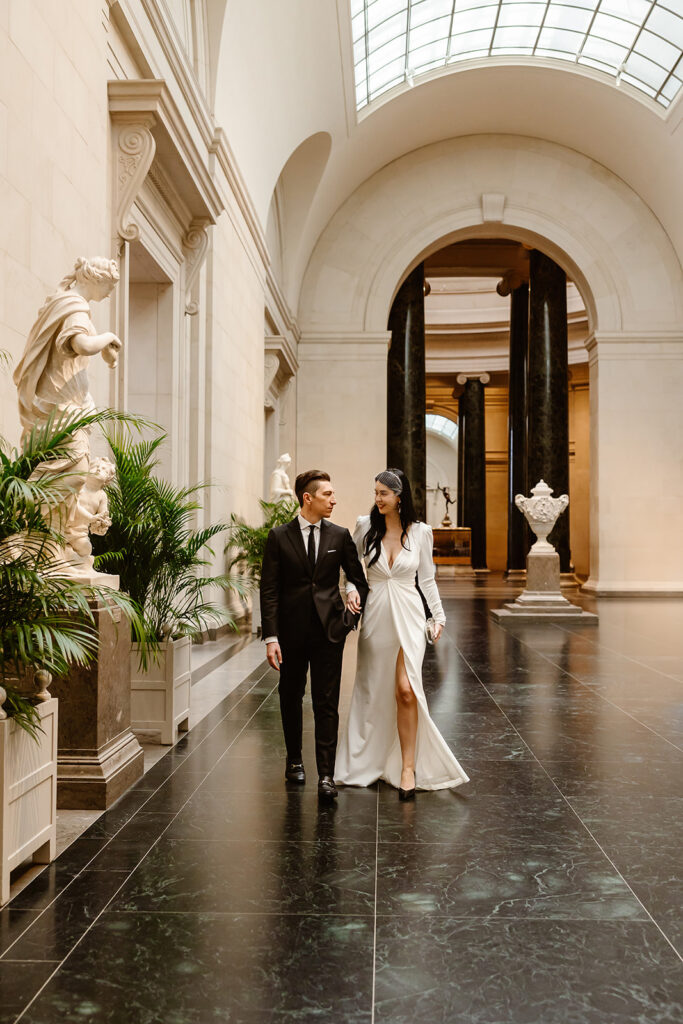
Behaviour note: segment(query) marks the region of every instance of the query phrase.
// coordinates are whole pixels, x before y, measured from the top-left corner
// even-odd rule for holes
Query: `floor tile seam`
[[[294,840],[259,838],[240,839],[224,838],[217,839],[211,838],[189,838],[170,836],[167,841],[178,843],[223,845],[243,843],[249,843],[261,846],[265,845],[278,846],[291,846],[295,847],[306,846],[338,844],[338,839],[326,839]],[[376,845],[375,840],[366,840],[348,839],[340,842],[344,846],[361,846],[368,847]],[[426,845],[419,842],[417,845]]]
[[[518,760],[538,760],[532,749],[514,724],[488,688],[457,644],[455,644],[455,648],[459,656],[482,687],[486,693],[493,701],[496,706],[514,732],[519,738],[531,756],[528,758],[519,758]],[[515,760],[515,759],[506,758],[501,760],[508,761]]]
[[[557,628],[571,636],[580,636],[599,650],[604,650],[623,658],[639,666],[673,681],[680,683],[680,679],[659,669],[650,666],[636,658],[617,649],[607,646],[607,644],[601,643],[593,637],[585,636],[583,632],[579,632],[559,623],[553,623]],[[645,637],[645,634],[640,633],[637,635]]]
[[[546,770],[539,758],[534,754],[534,758],[572,812],[616,873],[623,881],[630,891],[634,898],[643,909],[649,918],[675,953],[679,960],[683,961],[683,957],[658,923],[644,905],[622,873],[597,839],[589,827],[583,820],[562,791]],[[460,650],[456,647],[459,654],[487,692],[487,688]]]
[[[375,828],[376,832],[375,853],[375,869],[374,888],[373,911],[373,939],[372,962],[371,1007],[371,1013],[370,1024],[374,1024],[375,1019],[376,971],[377,939],[378,892],[379,845],[379,823],[380,791],[377,787],[376,796],[376,817]]]
[[[40,960],[42,959],[16,958],[17,959],[6,960],[2,959],[1,963],[17,964],[28,963],[35,963],[47,965],[50,964],[60,964],[61,960],[50,959]]]
[[[251,917],[332,918],[351,918],[374,919],[374,912],[363,912],[362,910],[347,912],[322,911],[314,912],[308,910],[302,911],[270,910],[201,910],[185,911],[175,910],[128,908],[123,907],[105,911],[106,916],[113,915],[183,917],[215,917],[219,918],[234,917]]]
[[[34,994],[15,1019],[14,1024],[18,1024],[24,1017],[27,1012],[63,966],[65,962],[74,952],[83,940],[90,932],[95,924],[101,917],[104,910],[121,891],[124,887],[127,879],[124,879],[120,885],[107,902],[104,909],[97,914],[88,927],[79,937],[63,958],[59,961],[48,961],[56,964],[55,968],[48,977]]]
[[[657,732],[656,730],[639,720],[631,713],[620,707],[607,697],[595,690],[572,673],[562,668],[541,652],[535,651],[533,647],[524,640],[520,640],[520,644],[527,647],[554,667],[560,669],[562,673],[572,679],[586,690],[592,693],[607,704],[624,714],[643,728],[647,730],[669,745],[673,747],[676,751],[683,752],[682,748]]]
[[[180,763],[164,780],[156,790],[152,791],[150,796],[134,813],[127,821],[123,823],[119,829],[110,837],[101,837],[107,840],[99,851],[93,855],[93,856],[73,877],[47,905],[38,912],[38,916],[35,921],[32,921],[17,937],[8,948],[3,955],[3,958],[24,935],[28,929],[32,927],[36,924],[39,917],[40,917],[53,907],[56,901],[82,876],[84,872],[88,870],[93,861],[104,852],[115,839],[117,839],[120,833],[135,817],[150,800],[182,766]],[[208,776],[209,772],[204,774],[202,779],[198,786],[194,789],[192,793],[171,820],[168,824],[166,829],[160,834],[152,845],[138,862],[133,869],[127,872],[127,876],[133,873],[140,865],[145,858],[159,841],[162,837],[164,833],[171,825],[181,810],[183,810],[189,800],[194,796],[198,789],[203,783]],[[258,679],[254,681],[253,685],[234,706],[237,707],[241,701],[247,697],[251,691],[263,678],[267,671],[267,667]],[[245,723],[243,728],[238,735],[239,736],[247,725],[252,721],[254,715]],[[222,718],[215,728],[217,728],[226,719]],[[257,711],[262,707],[263,703],[262,701]],[[198,749],[204,741],[203,739],[197,748]],[[97,918],[95,918],[91,924],[92,925]],[[210,733],[204,739],[207,739]],[[78,842],[77,838],[74,842]],[[236,740],[239,737],[235,737]],[[45,867],[49,868],[49,865]],[[20,907],[15,909],[21,909]],[[9,905],[11,905],[11,900]]]

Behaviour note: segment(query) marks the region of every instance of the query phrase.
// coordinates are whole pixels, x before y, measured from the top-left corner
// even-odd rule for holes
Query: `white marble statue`
[[[565,494],[555,498],[551,497],[553,490],[542,480],[531,490],[532,498],[519,494],[515,496],[515,504],[522,511],[537,539],[530,551],[554,551],[553,547],[546,539],[554,526],[561,513],[565,511],[569,503],[569,497]]]
[[[94,572],[90,534],[102,536],[106,533],[112,522],[109,512],[108,499],[105,487],[114,477],[116,470],[115,465],[106,457],[90,459],[89,472],[85,479],[84,485],[77,495],[65,532],[67,539],[65,550],[66,557],[75,572],[91,576]]]
[[[75,264],[74,271],[62,280],[54,293],[46,299],[29,334],[23,355],[14,373],[24,441],[34,427],[42,426],[52,414],[87,414],[96,410],[87,380],[87,365],[92,356],[100,354],[110,368],[116,367],[122,341],[112,332],[97,333],[90,314],[90,303],[108,297],[120,277],[115,261],[102,257],[87,259],[80,257]],[[61,507],[55,511],[55,522],[65,541],[63,556],[69,564],[68,574],[98,576],[92,569],[88,532],[93,503],[94,485],[91,480],[98,480],[97,491],[101,492],[102,460],[96,460],[91,467],[89,429],[75,431],[66,457],[43,462],[33,475],[63,473],[69,482],[69,491]],[[106,532],[106,517],[99,517],[96,531]]]
[[[291,464],[291,457],[288,453],[284,453],[279,458],[270,478],[270,502],[276,502],[282,499],[295,497],[289,478],[287,470]]]

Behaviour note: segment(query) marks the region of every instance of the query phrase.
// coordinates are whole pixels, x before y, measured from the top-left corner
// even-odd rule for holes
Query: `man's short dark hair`
[[[310,470],[297,475],[295,483],[295,492],[300,505],[302,508],[304,503],[304,493],[308,493],[314,496],[320,483],[325,481],[329,483],[330,479],[329,474],[323,471],[317,470]]]

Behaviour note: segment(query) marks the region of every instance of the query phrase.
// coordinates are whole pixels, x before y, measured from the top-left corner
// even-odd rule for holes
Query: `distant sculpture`
[[[295,495],[290,482],[287,470],[291,464],[291,456],[287,453],[283,453],[278,460],[275,469],[272,471],[270,481],[270,501],[275,502],[287,498],[294,498]]]
[[[436,490],[441,492],[444,498],[446,505],[445,514],[441,522],[441,527],[446,528],[452,527],[453,524],[449,514],[449,506],[456,503],[456,499],[451,498],[449,487],[437,484]]]
[[[74,271],[62,280],[54,293],[46,299],[29,334],[23,355],[14,373],[24,443],[34,428],[44,425],[52,415],[87,414],[95,411],[86,373],[89,358],[99,353],[111,369],[117,365],[121,342],[113,332],[97,333],[91,318],[89,302],[102,300],[111,293],[120,276],[115,261],[100,257],[88,260],[82,257],[75,262]],[[55,524],[64,537],[64,557],[70,562],[75,555],[77,560],[64,568],[66,573],[80,575],[84,570],[83,556],[77,553],[84,548],[83,532],[77,511],[81,495],[91,470],[89,428],[74,432],[65,457],[44,462],[37,467],[34,476],[59,474],[68,484],[69,493],[54,514]]]
[[[515,504],[522,511],[537,539],[531,550],[537,552],[555,550],[546,538],[553,528],[561,513],[565,511],[569,503],[569,497],[565,494],[555,498],[551,497],[553,491],[542,479],[532,490],[533,497],[526,497],[520,494],[515,496]]]

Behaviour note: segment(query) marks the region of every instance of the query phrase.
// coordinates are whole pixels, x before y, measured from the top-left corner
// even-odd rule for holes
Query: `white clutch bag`
[[[425,632],[426,640],[428,644],[434,644],[435,639],[436,623],[433,617],[431,617],[426,620],[425,625]]]

